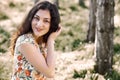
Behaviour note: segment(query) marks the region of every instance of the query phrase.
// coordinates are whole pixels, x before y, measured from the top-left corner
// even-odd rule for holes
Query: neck
[[[37,44],[42,44],[43,42],[43,37],[38,37],[33,34],[33,36]]]

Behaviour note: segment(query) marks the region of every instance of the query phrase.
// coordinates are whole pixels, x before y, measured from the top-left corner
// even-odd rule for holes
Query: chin
[[[36,34],[37,37],[41,37],[46,34]]]
[[[45,35],[46,34],[48,33],[40,32],[35,32],[35,34],[34,32],[35,36],[40,37]]]

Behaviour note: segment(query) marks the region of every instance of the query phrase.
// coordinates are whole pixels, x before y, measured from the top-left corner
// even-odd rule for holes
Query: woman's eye
[[[43,22],[50,23],[50,21],[48,20],[43,20],[45,21]]]
[[[34,19],[38,21],[40,19],[38,17],[34,17]]]

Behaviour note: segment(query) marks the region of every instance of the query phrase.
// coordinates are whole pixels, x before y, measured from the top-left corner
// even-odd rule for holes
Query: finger
[[[61,26],[57,32],[58,36],[61,32]]]
[[[57,30],[57,33],[60,29],[61,31],[61,27],[60,24]]]

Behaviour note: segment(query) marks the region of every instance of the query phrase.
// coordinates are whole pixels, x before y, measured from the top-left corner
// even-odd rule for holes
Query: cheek
[[[33,20],[31,23],[32,30],[34,28],[35,24],[35,22]]]
[[[48,26],[47,28],[48,32],[50,30],[50,26]]]
[[[32,26],[34,23],[34,21],[32,21],[31,24]]]

